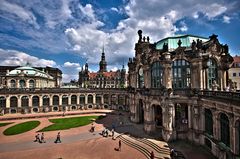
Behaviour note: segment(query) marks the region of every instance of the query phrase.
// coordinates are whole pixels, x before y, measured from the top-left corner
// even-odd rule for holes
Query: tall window
[[[217,79],[217,66],[216,62],[212,59],[209,59],[208,64],[207,62],[208,68],[208,72],[207,70],[208,74],[207,76],[208,78],[208,82],[207,80],[208,84],[208,89],[211,89],[212,87],[213,81]]]
[[[10,82],[10,87],[12,88],[16,88],[16,81],[12,79]]]
[[[151,71],[151,87],[154,88],[158,88],[162,87],[163,75],[163,68],[161,64],[159,63],[161,62],[155,62],[152,64]]]
[[[213,119],[211,110],[207,109],[205,109],[205,132],[210,135],[213,135]]]
[[[144,86],[144,75],[143,70],[141,67],[138,72],[138,85],[139,87],[137,88],[143,88]]]
[[[25,80],[20,80],[19,83],[20,88],[25,88],[26,87],[26,83]]]
[[[34,88],[35,87],[34,80],[30,80],[29,83],[29,88]]]
[[[190,76],[191,74],[190,69],[190,65],[188,61],[181,59],[173,61],[172,66],[172,70],[173,84],[173,88],[186,88],[190,87]]]
[[[6,98],[2,96],[0,98],[0,108],[5,108],[6,106]]]
[[[230,135],[229,126],[229,122],[228,118],[225,114],[221,113],[220,118],[221,134],[221,140],[226,146],[230,146]]]

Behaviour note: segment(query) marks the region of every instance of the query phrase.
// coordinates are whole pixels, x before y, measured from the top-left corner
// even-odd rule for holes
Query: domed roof
[[[23,67],[19,67],[9,72],[7,75],[12,76],[24,75],[36,77],[41,77],[46,78],[53,79],[53,77],[46,73],[40,70],[27,66],[21,66]]]

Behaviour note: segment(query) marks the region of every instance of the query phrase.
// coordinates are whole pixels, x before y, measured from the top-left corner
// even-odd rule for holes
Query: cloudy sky
[[[221,43],[228,44],[232,55],[240,54],[240,0],[182,0],[177,3],[175,0],[1,0],[0,7],[0,65],[24,65],[28,62],[35,66],[50,66],[60,68],[63,72],[63,81],[67,81],[78,78],[78,72],[87,59],[91,70],[98,70],[98,64],[101,55],[103,44],[105,47],[106,58],[108,63],[108,69],[113,69],[120,68],[123,63],[127,65],[128,58],[134,56],[134,44],[137,39],[137,30],[143,30],[143,35],[150,36],[150,41],[155,42],[165,37],[178,34],[193,34],[208,37],[213,33],[217,34]]]

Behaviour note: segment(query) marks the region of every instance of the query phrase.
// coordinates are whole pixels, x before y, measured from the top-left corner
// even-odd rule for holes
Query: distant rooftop
[[[165,38],[157,42],[156,46],[156,50],[157,49],[159,50],[163,48],[164,43],[167,44],[168,44],[168,50],[171,51],[172,51],[178,47],[178,42],[180,39],[182,43],[181,46],[184,47],[190,47],[192,42],[194,41],[192,40],[197,41],[197,39],[202,40],[202,42],[205,42],[209,40],[209,38],[193,35],[187,34],[186,34],[184,35],[178,35],[170,37]]]

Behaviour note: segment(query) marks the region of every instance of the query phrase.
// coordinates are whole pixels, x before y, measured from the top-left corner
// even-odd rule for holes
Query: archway
[[[138,109],[139,123],[144,123],[144,114],[143,103],[142,99],[139,99]]]
[[[240,120],[237,120],[235,124],[235,131],[236,137],[235,138],[236,148],[236,152],[240,157]]]
[[[188,105],[186,103],[182,103],[180,104],[175,104],[175,123],[177,131],[186,131],[187,128],[188,130]]]
[[[229,120],[226,114],[222,113],[220,115],[220,128],[221,138],[221,142],[222,142],[227,146],[229,147],[230,145],[230,133],[229,124]]]

